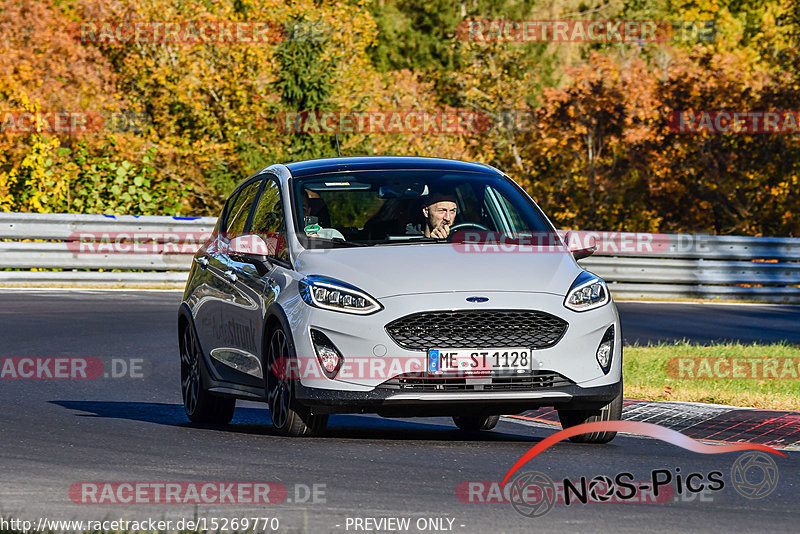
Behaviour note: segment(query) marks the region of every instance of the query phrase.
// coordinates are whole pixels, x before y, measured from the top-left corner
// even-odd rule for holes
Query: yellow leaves
[[[18,174],[16,169],[12,169],[8,172],[0,172],[0,211],[6,212],[15,211],[16,205],[14,197],[12,193],[12,186],[16,183]]]
[[[0,207],[8,211],[20,211],[47,212],[49,200],[53,199],[65,198],[68,187],[64,179],[58,173],[54,179],[52,169],[54,151],[60,144],[57,138],[46,139],[38,133],[31,135],[31,147],[22,160],[16,164],[8,171],[0,172]],[[32,111],[37,108],[37,104],[26,101],[25,106]]]
[[[770,196],[778,198],[784,196],[788,194],[790,190],[789,183],[787,182],[782,182],[776,186],[770,187],[769,192]]]

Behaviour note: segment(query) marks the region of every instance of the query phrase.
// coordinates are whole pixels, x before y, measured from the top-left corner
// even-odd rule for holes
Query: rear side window
[[[269,255],[284,261],[289,261],[284,226],[284,215],[279,186],[275,181],[268,179],[261,195],[255,211],[250,232],[262,236],[268,245]]]
[[[226,232],[229,240],[243,233],[254,200],[261,184],[261,180],[256,180],[242,188],[231,207],[228,214]]]

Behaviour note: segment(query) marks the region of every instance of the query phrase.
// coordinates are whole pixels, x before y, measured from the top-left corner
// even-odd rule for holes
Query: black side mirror
[[[573,257],[577,260],[583,259],[592,255],[597,249],[596,245],[595,247],[585,248],[572,251]]]
[[[252,264],[260,275],[264,275],[269,269],[269,247],[266,241],[260,236],[256,234],[247,234],[235,238],[231,240],[228,247],[229,255],[239,261]]]
[[[573,249],[569,247],[569,243],[573,240],[571,239],[573,232],[569,231],[564,235],[564,241],[567,245],[568,249],[576,260],[584,259],[592,255],[597,249],[596,240],[594,236],[588,236],[588,239],[586,243],[587,247]]]

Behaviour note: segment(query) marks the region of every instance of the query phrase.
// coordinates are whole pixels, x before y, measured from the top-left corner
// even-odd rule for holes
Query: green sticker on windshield
[[[312,224],[305,227],[304,230],[306,234],[314,234],[318,233],[321,229],[321,226],[317,224]]]

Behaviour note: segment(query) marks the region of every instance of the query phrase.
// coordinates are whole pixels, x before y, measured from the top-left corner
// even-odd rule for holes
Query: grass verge
[[[785,344],[758,345],[722,344],[704,346],[681,343],[625,347],[623,356],[624,392],[626,398],[710,403],[778,410],[800,410],[800,346]]]

